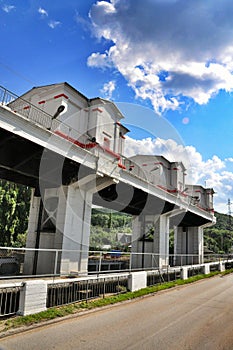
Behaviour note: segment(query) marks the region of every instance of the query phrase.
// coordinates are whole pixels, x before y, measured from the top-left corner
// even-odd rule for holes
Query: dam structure
[[[19,97],[2,87],[0,89],[0,178],[25,185],[32,188],[26,248],[32,248],[26,250],[23,268],[25,274],[52,274],[56,264],[56,274],[62,275],[75,272],[84,274],[88,272],[88,257],[91,221],[91,210],[94,205],[133,215],[132,241],[131,252],[132,256],[131,267],[135,269],[149,268],[151,264],[151,252],[156,255],[155,267],[162,268],[169,265],[169,229],[174,228],[174,265],[180,265],[180,255],[186,255],[186,264],[190,264],[189,256],[195,256],[193,263],[199,264],[203,262],[203,228],[215,224],[213,204],[213,189],[186,183],[185,168],[181,161],[172,162],[160,155],[138,155],[128,158],[124,155],[126,136],[129,131],[123,124],[124,116],[114,103],[99,97],[89,99],[66,82],[33,88]],[[55,255],[53,250],[61,252]]]

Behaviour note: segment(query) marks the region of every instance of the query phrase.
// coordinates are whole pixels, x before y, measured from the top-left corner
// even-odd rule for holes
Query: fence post
[[[104,287],[103,290],[103,298],[105,298],[105,290],[106,284],[105,286],[106,281],[105,283],[105,277],[103,280],[104,285],[102,286]]]
[[[130,257],[129,266],[129,270],[131,273],[132,265],[132,254],[134,253],[130,252]]]
[[[135,291],[144,288],[146,288],[147,284],[147,273],[144,271],[137,271],[139,272],[134,272],[129,275],[128,282],[128,289],[131,291]]]
[[[38,280],[36,281],[28,281],[23,283],[20,293],[20,298],[18,314],[21,315],[28,315],[38,313],[42,311],[46,310],[47,292],[47,285],[46,281],[42,280]]]
[[[219,271],[221,272],[225,271],[225,264],[222,260],[219,264]]]
[[[98,268],[99,274],[101,272],[101,268],[102,258],[102,251],[100,252],[99,265],[99,270]]]
[[[182,267],[181,270],[181,279],[186,280],[188,277],[188,268],[186,267]]]
[[[58,250],[55,251],[55,255],[54,270],[54,275],[58,274],[57,273],[57,269],[58,255]]]

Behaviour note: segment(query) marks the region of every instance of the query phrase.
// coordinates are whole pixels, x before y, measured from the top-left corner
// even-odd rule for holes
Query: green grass
[[[181,279],[171,282],[167,282],[149,287],[133,292],[127,292],[123,294],[109,296],[105,298],[101,299],[90,300],[87,302],[83,302],[75,303],[58,307],[54,307],[42,312],[36,314],[25,316],[16,316],[11,318],[7,320],[2,320],[0,323],[0,329],[2,333],[10,329],[26,326],[39,323],[43,321],[51,320],[63,317],[69,315],[75,314],[82,311],[94,309],[132,299],[142,297],[149,294],[154,293],[171,288],[181,285],[192,283],[205,278],[209,278],[216,275],[221,275],[223,276],[230,273],[233,273],[233,269],[222,272],[217,271],[204,275],[199,275],[191,277],[186,280],[181,280]]]

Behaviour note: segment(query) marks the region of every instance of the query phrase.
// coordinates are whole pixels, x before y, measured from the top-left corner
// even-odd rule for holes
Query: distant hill
[[[216,224],[211,227],[204,229],[204,243],[205,247],[217,254],[230,253],[233,251],[233,217],[229,217],[229,215],[216,212],[215,211],[216,220],[217,220]]]
[[[213,227],[217,229],[222,229],[226,230],[233,229],[233,217],[231,217],[231,227],[229,227],[229,215],[225,214],[220,214],[222,213],[215,212],[215,216],[217,221],[216,223]]]
[[[92,248],[99,248],[104,245],[111,245],[111,247],[123,249],[124,248],[117,239],[118,232],[130,234],[132,231],[132,216],[123,213],[113,212],[109,210],[101,208],[101,210],[95,209],[92,210],[92,221],[90,243]],[[204,229],[204,244],[206,248],[214,253],[219,254],[228,253],[232,252],[233,242],[233,218],[230,226],[228,215],[215,212],[215,214],[217,221],[215,225]],[[170,243],[170,252],[173,253],[173,236],[171,232]]]

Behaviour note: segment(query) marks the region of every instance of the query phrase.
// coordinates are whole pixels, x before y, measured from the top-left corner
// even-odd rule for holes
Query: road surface
[[[59,350],[87,350],[119,350],[123,349],[158,350],[165,350],[169,349],[176,350],[233,350],[233,274],[223,277],[219,276],[196,283],[165,291],[151,296],[128,302],[119,304],[107,309],[103,309],[80,316],[18,334],[0,340],[0,349],[9,350]]]

